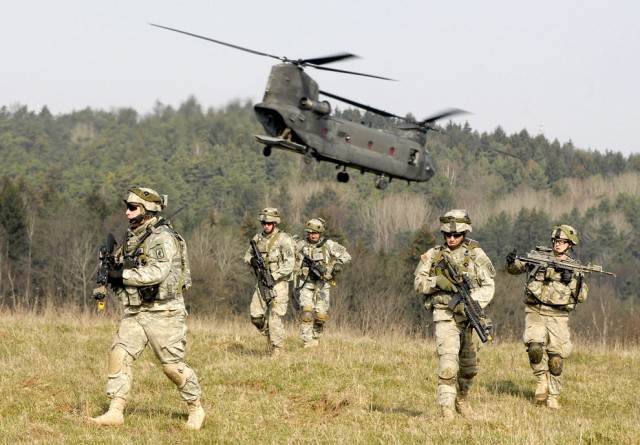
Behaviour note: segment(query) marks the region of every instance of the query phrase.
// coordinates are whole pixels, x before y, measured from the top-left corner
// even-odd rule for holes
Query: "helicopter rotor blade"
[[[321,90],[319,93],[325,96],[333,98],[340,101],[363,109],[384,117],[393,117],[403,119],[403,118],[394,114],[366,105],[353,101],[349,99],[326,92]]]
[[[317,69],[361,76],[376,78],[384,80],[393,80],[384,77],[343,70],[335,69],[324,67],[322,65],[339,61],[350,58],[357,58],[358,56],[348,53],[341,53],[329,56],[307,59],[290,59],[286,57],[281,57],[232,44],[196,34],[157,24],[149,23],[152,26],[183,34],[201,39],[226,46],[253,54],[273,58],[281,61],[285,63],[290,63],[296,66],[301,67],[309,66]]]
[[[426,118],[419,122],[418,124],[424,125],[433,123],[438,120],[442,119],[442,118],[459,114],[467,114],[467,111],[455,108],[448,108],[436,114]]]
[[[315,58],[301,60],[300,63],[306,65],[322,65],[339,61],[350,58],[360,58],[354,54],[346,53],[340,53],[331,56],[327,56],[323,57]]]
[[[164,26],[151,23],[148,23],[152,26],[164,29],[194,37],[237,49],[254,54],[268,57],[276,59],[282,61],[287,61],[287,59],[285,58],[242,47],[210,38],[188,32]]]
[[[312,64],[308,64],[306,65],[321,70],[336,72],[355,75],[374,78],[380,79],[384,80],[395,81],[395,79],[388,78],[379,76],[361,73],[350,71],[330,68],[316,65]]]

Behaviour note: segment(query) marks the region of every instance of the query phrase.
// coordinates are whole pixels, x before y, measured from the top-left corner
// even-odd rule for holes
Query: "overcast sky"
[[[45,104],[54,115],[87,108],[110,110],[129,106],[146,115],[157,102],[177,107],[192,94],[204,108],[220,108],[233,99],[260,101],[273,60],[150,26],[154,23],[184,30],[270,54],[292,58],[318,57],[347,51],[362,58],[335,63],[331,67],[398,79],[392,82],[308,69],[323,90],[400,115],[412,112],[418,119],[452,106],[472,112],[453,121],[468,122],[474,130],[491,132],[499,125],[510,135],[525,129],[533,136],[541,132],[550,140],[573,141],[577,148],[640,154],[638,121],[640,98],[640,3],[635,1],[555,0],[522,1],[474,0],[454,1],[406,0],[385,1],[373,0],[228,0],[110,0],[4,0],[0,21],[0,106],[26,105],[37,112]]]

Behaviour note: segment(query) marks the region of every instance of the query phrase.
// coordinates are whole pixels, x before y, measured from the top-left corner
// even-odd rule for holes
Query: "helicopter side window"
[[[417,164],[418,158],[418,150],[416,149],[411,149],[410,152],[408,160],[408,164],[414,166],[418,165]]]

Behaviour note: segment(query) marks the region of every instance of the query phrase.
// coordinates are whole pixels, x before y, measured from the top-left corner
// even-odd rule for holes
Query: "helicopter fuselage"
[[[254,106],[255,113],[269,137],[257,137],[258,141],[266,145],[265,155],[270,154],[270,147],[288,150],[309,156],[321,161],[327,161],[343,167],[342,182],[348,181],[347,168],[357,169],[363,173],[368,172],[387,178],[386,183],[393,178],[419,182],[428,181],[435,172],[426,147],[411,139],[393,134],[385,130],[373,128],[367,125],[332,116],[330,103],[318,100],[319,91],[318,84],[302,70],[292,64],[279,64],[272,68],[262,102]],[[339,173],[338,180],[342,179]]]

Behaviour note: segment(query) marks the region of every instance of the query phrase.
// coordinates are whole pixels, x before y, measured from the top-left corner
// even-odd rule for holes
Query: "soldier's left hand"
[[[453,309],[454,314],[463,315],[465,314],[464,309],[464,303],[460,302],[459,304],[455,306],[454,311]]]

